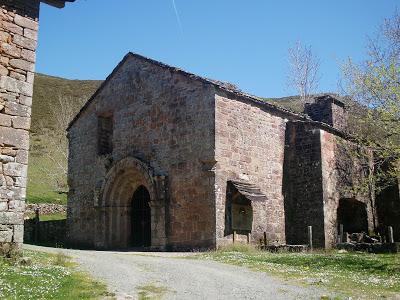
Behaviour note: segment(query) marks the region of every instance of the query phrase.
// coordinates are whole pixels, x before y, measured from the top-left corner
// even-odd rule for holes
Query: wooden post
[[[312,226],[308,226],[308,240],[309,248],[312,252],[313,248],[312,233]]]
[[[233,243],[235,243],[236,239],[236,232],[234,229],[233,234]]]
[[[36,208],[35,213],[35,222],[34,239],[35,243],[39,242],[38,241],[39,231],[39,227],[40,217],[39,208]]]
[[[251,233],[247,232],[247,244],[250,244],[250,234]]]
[[[394,243],[393,227],[392,226],[388,226],[388,241],[390,244]]]
[[[339,231],[339,243],[343,243],[344,241],[344,228],[343,224],[340,224],[339,227],[340,228]]]
[[[263,233],[264,244],[265,248],[267,245],[267,237],[266,232]]]

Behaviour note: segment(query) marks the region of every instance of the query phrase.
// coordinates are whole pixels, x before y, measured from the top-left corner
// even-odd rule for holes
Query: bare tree
[[[312,51],[311,46],[303,45],[298,41],[293,47],[288,49],[289,70],[288,75],[288,85],[292,88],[297,91],[301,98],[303,104],[309,101],[311,95],[317,91],[320,77],[319,74],[319,65],[320,67],[319,59]]]
[[[68,192],[67,177],[68,143],[66,133],[66,129],[69,123],[72,119],[79,108],[79,106],[74,103],[81,103],[81,100],[76,100],[71,97],[66,97],[58,94],[50,104],[49,109],[54,123],[54,127],[50,129],[48,128],[42,128],[40,138],[43,139],[46,146],[43,152],[43,156],[49,163],[40,165],[39,168],[42,172],[44,179],[48,182],[59,192]]]

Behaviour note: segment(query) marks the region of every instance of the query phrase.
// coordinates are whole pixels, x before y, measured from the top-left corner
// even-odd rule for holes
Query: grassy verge
[[[28,176],[27,195],[27,203],[50,203],[61,204],[65,205],[67,202],[67,194],[60,194],[54,191],[54,187],[50,185],[43,174],[44,171],[40,168],[44,165],[46,169],[52,170],[55,168],[50,161],[44,157],[32,153],[29,158]],[[32,144],[36,143],[32,139]]]
[[[373,299],[400,296],[400,254],[382,254],[352,253],[339,253],[335,251],[329,252],[299,253],[270,253],[245,246],[235,246],[226,248],[213,252],[209,252],[199,257],[236,265],[249,267],[254,270],[266,272],[279,277],[295,281],[301,284],[311,284],[321,286],[346,296],[354,296],[358,299]]]
[[[63,220],[67,218],[66,213],[52,213],[54,214],[39,215],[40,221],[48,221]],[[28,214],[28,218],[31,219],[35,218],[35,214]]]
[[[24,255],[33,261],[25,266],[15,264],[0,258],[0,299],[66,299],[93,299],[104,298],[108,296],[107,290],[105,285],[90,278],[87,274],[77,271],[74,264],[71,263],[67,257],[61,254],[54,255],[31,251],[25,251]]]
[[[172,292],[171,290],[165,287],[157,285],[151,284],[147,284],[149,285],[144,285],[137,288],[138,290],[138,300],[155,300],[162,299],[167,293]]]
[[[41,222],[42,221],[49,221],[62,220],[66,219],[66,213],[53,213],[55,214],[41,215],[39,217]]]

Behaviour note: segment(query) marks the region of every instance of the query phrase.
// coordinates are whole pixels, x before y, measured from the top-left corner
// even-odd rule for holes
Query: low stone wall
[[[67,209],[66,205],[55,204],[47,203],[43,203],[39,204],[27,204],[26,206],[26,210],[25,215],[35,214],[36,210],[39,210],[39,214],[41,215],[58,214],[66,213]]]
[[[65,245],[66,227],[66,220],[40,221],[36,219],[30,219],[25,221],[24,226],[24,242],[30,244],[42,244],[61,245]]]

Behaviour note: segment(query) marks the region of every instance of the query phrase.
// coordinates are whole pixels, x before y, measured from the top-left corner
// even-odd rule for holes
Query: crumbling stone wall
[[[367,219],[368,231],[373,232],[377,225],[377,217],[375,203],[374,191],[365,186],[362,189],[363,181],[368,175],[369,169],[372,163],[372,152],[361,148],[351,142],[341,138],[335,134],[325,131],[321,131],[321,152],[324,206],[324,215],[325,247],[333,247],[336,243],[339,224],[337,219],[339,202],[342,199],[349,199],[356,201],[365,205]],[[357,151],[362,151],[363,155],[357,155]],[[354,218],[354,222],[358,221]]]
[[[338,233],[338,208],[340,199],[350,199],[365,204],[367,220],[359,220],[367,222],[369,231],[373,231],[376,224],[375,199],[371,190],[359,190],[361,178],[366,176],[371,157],[369,152],[365,152],[365,156],[356,157],[357,146],[342,138],[337,134],[317,127],[311,122],[289,122],[287,126],[286,138],[285,171],[284,189],[285,193],[285,209],[287,241],[293,244],[302,244],[307,243],[307,226],[313,226],[313,244],[318,247],[331,248],[336,244]]]
[[[0,253],[7,254],[14,248],[18,249],[23,241],[23,214],[25,207],[30,122],[35,60],[35,52],[37,44],[39,8],[39,0],[0,0],[0,20],[1,24],[0,31],[0,155]]]
[[[279,112],[269,109],[262,105],[236,99],[229,95],[217,92],[216,101],[215,161],[217,161],[215,178],[216,224],[217,246],[232,242],[232,235],[225,230],[225,214],[229,213],[226,209],[226,192],[227,182],[231,180],[240,180],[256,185],[266,196],[267,200],[262,202],[252,202],[253,214],[253,226],[250,239],[254,242],[263,237],[263,232],[267,232],[267,237],[270,242],[285,243],[284,203],[282,192],[284,148],[285,144],[285,116]],[[238,235],[238,239],[246,240],[247,237]]]
[[[69,129],[69,179],[70,191],[68,201],[68,236],[71,243],[93,247],[116,247],[97,240],[96,235],[114,230],[107,223],[100,227],[94,223],[101,213],[106,213],[109,208],[100,206],[102,189],[107,175],[114,165],[128,157],[134,158],[142,162],[147,168],[154,181],[160,176],[165,176],[166,185],[163,189],[167,198],[157,199],[150,205],[164,205],[165,219],[154,216],[152,227],[165,230],[166,238],[164,245],[156,244],[152,240],[152,246],[175,249],[180,248],[215,247],[215,237],[214,174],[211,169],[214,161],[214,94],[211,86],[191,79],[176,72],[132,55],[128,54],[115,72]],[[113,150],[110,156],[99,156],[97,152],[97,115],[112,114],[114,122],[113,127]],[[119,215],[112,218],[115,227],[129,212],[129,202],[123,216]],[[160,209],[152,207],[152,213]]]

